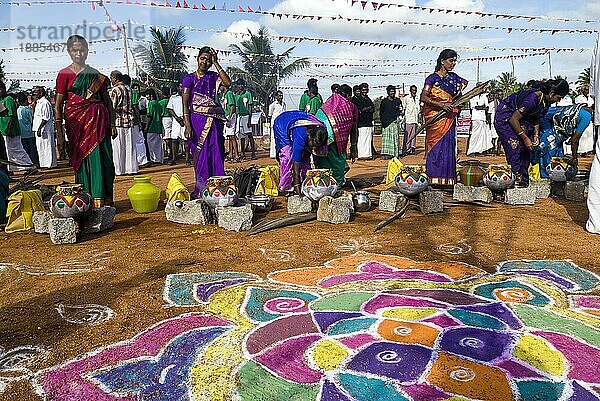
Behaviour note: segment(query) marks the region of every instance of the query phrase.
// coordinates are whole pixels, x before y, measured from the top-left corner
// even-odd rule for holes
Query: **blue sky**
[[[577,47],[591,50],[572,53],[551,53],[553,75],[561,74],[573,82],[582,69],[588,67],[595,36],[587,34],[550,34],[426,27],[395,24],[362,24],[344,21],[279,19],[253,13],[208,12],[113,4],[105,5],[112,17],[120,24],[129,20],[144,24],[152,24],[176,27],[180,25],[198,28],[244,32],[266,25],[274,35],[300,36],[400,43],[413,45],[481,48],[485,46],[502,47]],[[318,78],[324,94],[329,94],[328,87],[335,82],[354,84],[366,81],[373,86],[423,84],[424,71],[431,71],[439,49],[421,50],[378,48],[305,42],[290,44],[275,40],[276,52],[295,44],[294,56],[312,57],[314,64],[354,64],[348,67],[314,66],[283,82],[286,87],[286,101],[295,103],[308,77],[313,75],[348,74],[411,74],[404,76]],[[190,4],[233,8],[240,6],[285,13],[372,19],[452,24],[459,25],[482,25],[521,28],[549,28],[598,29],[600,23],[591,24],[551,20],[534,21],[485,18],[461,14],[440,14],[395,7],[385,8],[375,11],[369,6],[363,10],[359,3],[352,6],[349,0],[331,0],[239,1],[189,0]],[[382,2],[508,14],[593,19],[600,20],[600,2],[589,0],[569,3],[576,4],[565,10],[565,1],[553,0],[426,0],[390,0]],[[19,6],[2,5],[8,0],[0,0],[0,26],[13,28],[31,25],[49,27],[58,25],[105,22],[107,18],[101,8],[92,9],[91,4],[48,5],[27,7],[24,2]],[[14,50],[0,52],[0,58],[4,58],[9,78],[20,78],[33,80],[52,79],[56,71],[70,63],[66,53],[56,52],[37,53]],[[124,69],[122,42],[116,41],[92,45],[89,63],[104,72],[117,68]],[[514,60],[514,69],[519,80],[548,77],[548,57],[543,55]],[[243,38],[228,34],[187,31],[188,44],[196,46],[209,45],[225,50],[229,44],[239,42]],[[0,33],[0,48],[8,48],[29,43],[57,43],[46,35],[39,39],[20,39],[23,35],[14,33]],[[502,72],[512,70],[510,59],[479,63],[481,80],[493,78]],[[521,54],[523,52],[482,50],[459,50],[460,59]],[[476,79],[476,62],[464,60],[456,68],[457,73],[474,83]],[[240,63],[236,57],[222,57],[222,65],[231,66]],[[373,89],[372,96],[383,95],[384,89]],[[96,25],[103,30],[111,24]],[[34,82],[24,82],[22,86],[31,86]],[[154,0],[160,5],[165,0]],[[410,63],[419,63],[414,66],[405,66]],[[168,0],[174,5],[178,0]]]

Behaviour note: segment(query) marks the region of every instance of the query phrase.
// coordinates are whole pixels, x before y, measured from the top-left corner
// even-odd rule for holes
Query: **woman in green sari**
[[[60,152],[64,149],[65,139],[62,122],[64,118],[69,145],[69,155],[76,182],[82,184],[85,191],[91,194],[94,208],[113,204],[113,186],[115,174],[112,156],[111,136],[116,139],[115,115],[108,92],[108,78],[86,64],[88,53],[88,43],[82,36],[74,35],[67,40],[67,50],[73,63],[59,72],[56,81],[55,125],[57,144]]]

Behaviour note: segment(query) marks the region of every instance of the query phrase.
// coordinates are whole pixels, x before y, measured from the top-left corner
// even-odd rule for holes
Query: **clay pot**
[[[563,182],[573,180],[577,174],[577,168],[573,163],[571,158],[567,157],[553,157],[550,163],[546,167],[546,171],[549,177],[552,181]]]
[[[202,193],[202,197],[210,206],[215,207],[219,206],[222,207],[229,206],[235,203],[238,197],[238,193],[233,176],[214,176],[207,179],[207,183],[206,187]]]
[[[318,201],[325,196],[334,196],[338,189],[337,183],[330,169],[314,169],[307,171],[307,175],[302,184],[302,193],[313,201]]]
[[[479,186],[483,185],[483,177],[485,176],[486,172],[482,165],[480,161],[476,160],[469,160],[461,163],[462,167],[458,171],[458,181],[464,185],[469,186]]]
[[[489,165],[488,170],[483,179],[484,184],[492,191],[502,191],[510,187],[515,183],[516,177],[509,166],[503,165]]]
[[[83,186],[80,184],[74,184],[72,185],[61,185],[56,188],[56,193],[51,198],[49,204],[50,209],[54,216],[59,218],[78,217],[86,213],[90,209],[92,202],[91,195],[83,191]]]
[[[134,184],[127,192],[128,197],[135,212],[140,213],[150,213],[157,210],[161,192],[160,188],[151,183],[152,176],[145,176],[143,177],[134,177]]]
[[[404,166],[395,178],[395,184],[398,191],[407,196],[414,196],[426,190],[429,185],[427,176],[425,172],[425,167],[421,166]]]

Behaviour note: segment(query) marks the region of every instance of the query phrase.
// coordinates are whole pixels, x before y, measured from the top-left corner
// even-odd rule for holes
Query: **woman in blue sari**
[[[572,161],[576,166],[578,163],[578,151],[580,138],[590,123],[592,118],[592,110],[581,104],[563,107],[550,107],[547,113],[540,121],[540,141],[539,146],[535,149],[532,164],[539,164],[541,178],[549,178],[545,168],[550,164],[552,157],[560,157],[564,156],[563,143],[570,144],[572,152]]]
[[[455,98],[459,96],[464,88],[468,85],[468,81],[462,78],[452,71],[457,63],[457,53],[451,49],[445,49],[439,55],[434,73],[427,77],[421,96],[421,100],[424,104],[423,115],[426,120],[436,115],[441,109],[448,113],[436,122],[426,127],[426,137],[428,152],[426,159],[426,172],[431,185],[445,187],[453,186],[456,181],[456,146],[455,117],[459,110],[452,107],[451,105]]]

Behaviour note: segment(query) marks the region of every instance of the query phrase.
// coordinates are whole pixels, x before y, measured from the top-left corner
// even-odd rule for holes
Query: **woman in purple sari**
[[[532,89],[525,89],[510,95],[498,104],[496,111],[494,124],[500,141],[505,151],[507,161],[516,177],[516,187],[527,187],[529,183],[529,168],[531,161],[533,148],[539,145],[540,120],[547,112],[550,105],[562,99],[569,91],[569,86],[567,81],[560,79],[536,83]]]
[[[426,171],[430,184],[441,187],[453,186],[456,181],[456,146],[455,117],[458,111],[452,108],[451,104],[455,98],[461,94],[463,89],[468,85],[468,81],[462,78],[452,71],[457,63],[457,53],[451,49],[445,49],[439,55],[434,73],[427,77],[420,99],[424,103],[423,114],[425,121],[436,115],[441,109],[448,113],[436,122],[426,127],[426,137],[428,153],[426,159]]]
[[[216,102],[218,90],[221,85],[229,87],[231,82],[229,76],[218,63],[216,51],[209,47],[204,47],[199,50],[197,58],[198,67],[196,71],[183,78],[182,85],[183,111],[185,127],[185,134],[194,162],[196,181],[193,196],[198,198],[206,186],[207,179],[212,176],[224,176],[224,161],[225,151],[223,131],[226,118],[223,108]],[[213,64],[218,72],[209,71]]]

